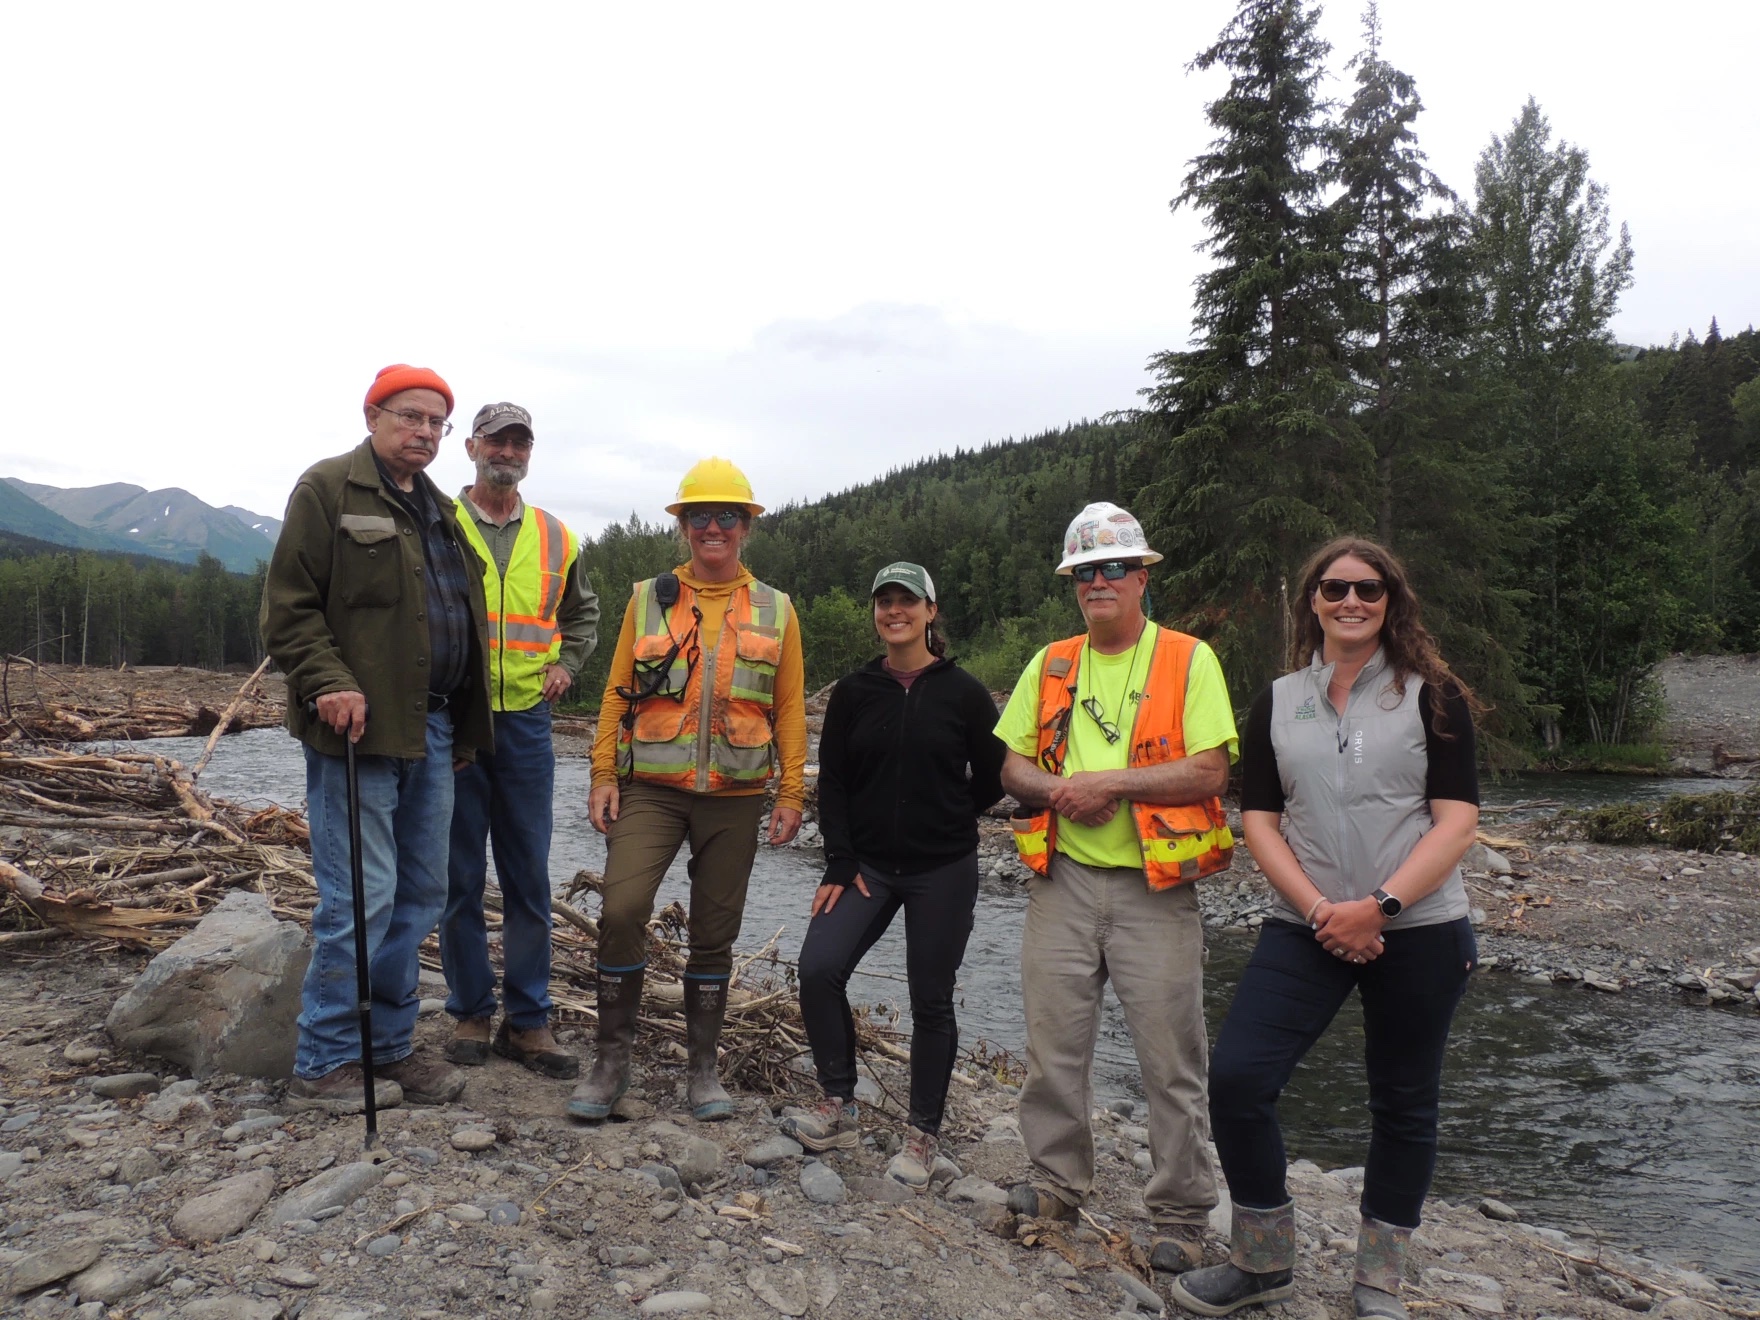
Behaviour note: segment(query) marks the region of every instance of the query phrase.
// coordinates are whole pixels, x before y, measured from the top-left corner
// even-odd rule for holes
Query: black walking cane
[[[364,924],[365,908],[364,876],[361,853],[361,813],[355,742],[344,732],[346,788],[349,828],[352,915],[364,1098],[365,1130],[364,1148],[371,1150],[378,1141],[372,1039],[367,936]],[[306,704],[307,714],[317,720],[317,704],[314,699]]]

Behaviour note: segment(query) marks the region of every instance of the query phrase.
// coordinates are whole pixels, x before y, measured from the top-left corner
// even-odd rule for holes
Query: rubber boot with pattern
[[[728,984],[727,978],[697,978],[688,975],[683,979],[687,1038],[687,1096],[694,1118],[700,1121],[716,1121],[733,1115],[734,1104],[718,1078],[718,1043],[723,1024]]]
[[[1225,1316],[1242,1307],[1285,1299],[1292,1294],[1296,1246],[1293,1199],[1281,1206],[1262,1210],[1234,1205],[1231,1229],[1231,1255],[1228,1263],[1179,1274],[1171,1283],[1169,1294],[1174,1303],[1203,1316]]]

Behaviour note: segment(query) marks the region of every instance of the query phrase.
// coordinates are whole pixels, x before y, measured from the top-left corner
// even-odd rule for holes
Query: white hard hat
[[[1070,575],[1078,564],[1113,560],[1137,560],[1146,565],[1158,563],[1164,557],[1149,548],[1141,525],[1132,514],[1113,503],[1102,501],[1089,504],[1068,525],[1064,539],[1064,556],[1056,571],[1060,575]]]

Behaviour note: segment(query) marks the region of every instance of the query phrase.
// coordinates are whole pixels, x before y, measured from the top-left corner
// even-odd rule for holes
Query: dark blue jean
[[[888,877],[875,868],[862,868],[870,895],[865,898],[852,882],[831,909],[811,919],[798,960],[799,995],[803,1018],[824,1094],[850,1100],[857,1080],[854,1025],[846,985],[859,962],[885,932],[901,907],[906,915],[906,967],[912,1014],[910,1125],[938,1135],[959,1040],[953,1000],[957,975],[973,925],[979,875],[975,852],[958,861],[918,875]]]
[[[459,1019],[490,1017],[496,1010],[496,978],[489,957],[484,907],[488,847],[492,846],[502,905],[503,985],[506,1017],[514,1028],[528,1031],[546,1025],[552,1006],[549,990],[551,963],[551,889],[549,859],[553,819],[554,758],[550,704],[544,701],[529,710],[495,712],[494,748],[458,773],[451,821],[448,894],[439,936],[442,965],[450,991],[445,1010]]]
[[[1363,1214],[1393,1225],[1416,1228],[1435,1166],[1441,1068],[1451,1023],[1478,954],[1470,922],[1462,920],[1384,932],[1385,952],[1360,966],[1328,953],[1307,927],[1283,921],[1266,922],[1226,1017],[1210,1062],[1210,1110],[1214,1137],[1233,1202],[1249,1208],[1268,1209],[1286,1203],[1286,1154],[1277,1116],[1277,1101],[1294,1070],[1355,988],[1363,1004],[1371,1132],[1361,1204]]]
[[[357,759],[374,1062],[392,1063],[410,1055],[418,1008],[419,947],[440,920],[446,894],[446,832],[453,808],[452,729],[450,715],[444,711],[428,714],[424,760],[362,755]],[[306,747],[308,820],[318,903],[312,918],[314,948],[303,984],[295,1073],[314,1079],[360,1057],[360,1043],[345,758],[321,753]]]

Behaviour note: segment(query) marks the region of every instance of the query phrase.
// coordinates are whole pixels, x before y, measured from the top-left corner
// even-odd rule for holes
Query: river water
[[[1437,1196],[1467,1200],[1494,1193],[1522,1211],[1524,1217],[1760,1287],[1760,1018],[1682,1005],[1667,997],[1595,995],[1492,974],[1475,978],[1456,1021],[1445,1078]],[[1367,1136],[1360,1014],[1353,1001],[1298,1071],[1281,1105],[1290,1155],[1334,1167],[1362,1164]],[[1026,895],[1015,885],[986,880],[960,983],[960,1023],[967,1043],[982,1037],[1021,1056],[1025,1029],[1018,999],[1018,952]],[[296,744],[280,730],[259,730],[223,739],[202,779],[204,790],[242,802],[303,803],[303,763]],[[755,950],[781,929],[780,950],[793,958],[820,870],[817,852],[762,849],[754,870],[741,948]],[[583,759],[558,762],[552,880],[564,886],[579,868],[603,869],[605,843],[585,822],[589,767]],[[1488,802],[1506,805],[1540,800],[1578,805],[1658,797],[1659,781],[1617,776],[1531,776],[1489,787]],[[1096,1087],[1105,1096],[1138,1096],[1137,1071],[1121,1012],[1109,994],[1096,1059]],[[1214,931],[1210,933],[1206,1003],[1214,1033],[1251,947],[1250,935]],[[861,1002],[899,1004],[906,999],[901,982],[858,974],[851,996]],[[904,966],[901,920],[867,957],[866,968],[897,974]],[[190,763],[199,752],[200,740],[155,740],[152,748]],[[689,895],[682,856],[661,887],[660,902]],[[1704,781],[1680,781],[1682,788],[1706,788]]]

